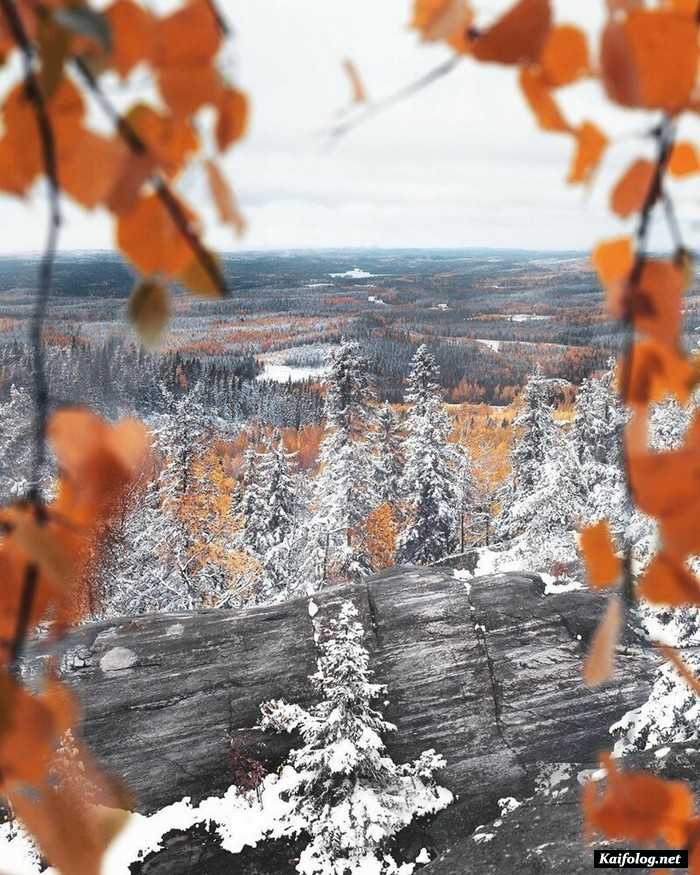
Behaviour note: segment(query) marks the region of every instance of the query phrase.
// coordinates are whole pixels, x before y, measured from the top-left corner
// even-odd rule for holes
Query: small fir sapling
[[[436,784],[434,773],[445,766],[444,758],[432,750],[424,751],[415,762],[397,765],[388,754],[382,737],[397,730],[371,703],[387,694],[385,686],[371,682],[368,652],[362,642],[364,631],[353,603],[345,601],[337,619],[332,619],[325,630],[317,628],[320,654],[317,661],[317,670],[309,679],[322,700],[308,709],[279,700],[262,704],[261,728],[277,732],[299,732],[304,745],[291,751],[288,762],[296,774],[289,795],[289,834],[296,832],[301,821],[310,839],[299,858],[298,871],[310,875],[317,873],[388,873],[397,871],[395,860],[384,853],[387,841],[415,817],[445,808],[452,800],[452,793]]]

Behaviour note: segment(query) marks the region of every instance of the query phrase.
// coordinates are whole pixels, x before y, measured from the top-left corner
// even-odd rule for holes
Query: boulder
[[[634,628],[626,628],[613,682],[596,691],[585,688],[581,680],[582,658],[604,607],[604,598],[585,589],[547,594],[538,575],[509,573],[476,578],[467,584],[444,570],[398,566],[359,583],[332,587],[313,595],[320,619],[334,615],[342,601],[349,598],[358,608],[377,681],[387,685],[389,704],[382,710],[399,729],[386,743],[395,762],[411,760],[428,748],[435,748],[448,762],[440,781],[455,793],[455,803],[443,812],[408,829],[400,842],[408,853],[427,847],[436,872],[511,871],[506,865],[486,870],[484,861],[499,845],[472,841],[473,828],[498,818],[501,797],[532,798],[543,774],[562,763],[576,763],[579,770],[594,765],[598,751],[609,745],[608,727],[647,698],[657,659]],[[213,610],[192,613],[121,618],[81,627],[59,644],[63,677],[78,693],[84,707],[83,736],[107,770],[125,781],[134,793],[139,811],[149,813],[187,795],[196,801],[224,791],[235,779],[231,750],[272,770],[279,768],[297,738],[263,733],[255,728],[261,702],[277,697],[309,706],[314,698],[307,677],[314,671],[316,655],[307,597],[277,605],[241,611]],[[231,858],[205,829],[195,836],[170,836],[165,850],[143,863],[143,872],[187,872],[193,846],[209,848],[203,873],[230,872]],[[235,872],[283,872],[279,859],[294,860],[293,849],[277,846],[269,851],[269,870],[264,846],[241,854]],[[578,815],[571,810],[561,842],[578,843]],[[28,659],[27,673],[37,673],[49,649],[38,645]],[[521,841],[531,841],[525,829]]]

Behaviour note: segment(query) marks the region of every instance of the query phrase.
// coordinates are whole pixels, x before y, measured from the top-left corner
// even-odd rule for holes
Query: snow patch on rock
[[[110,649],[104,654],[100,660],[100,668],[105,673],[132,668],[138,661],[137,655],[129,648],[119,646]]]

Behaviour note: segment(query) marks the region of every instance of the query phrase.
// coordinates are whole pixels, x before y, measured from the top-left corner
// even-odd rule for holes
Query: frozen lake
[[[319,377],[325,370],[323,366],[309,367],[298,367],[270,362],[266,362],[263,370],[257,377],[258,380],[271,380],[279,382],[298,382],[313,378]]]

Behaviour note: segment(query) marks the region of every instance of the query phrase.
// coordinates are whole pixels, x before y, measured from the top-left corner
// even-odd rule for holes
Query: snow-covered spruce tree
[[[451,444],[453,478],[457,501],[455,509],[456,513],[456,533],[460,552],[464,552],[468,531],[468,523],[472,522],[479,503],[479,491],[476,479],[474,475],[474,462],[467,446],[463,443]]]
[[[9,391],[9,397],[0,404],[0,500],[5,503],[26,495],[30,485],[32,441],[31,437],[33,425],[32,419],[33,403],[30,395],[26,388],[12,385]]]
[[[252,546],[255,542],[255,529],[254,522],[260,513],[261,497],[258,471],[260,456],[251,440],[246,449],[243,456],[241,475],[241,490],[239,508],[243,521],[243,542]]]
[[[458,500],[451,463],[451,450],[447,442],[451,427],[449,418],[444,410],[439,394],[439,370],[434,358],[426,346],[422,344],[415,354],[407,384],[406,401],[412,405],[406,420],[407,435],[404,448],[406,462],[401,484],[405,500],[406,522],[398,538],[397,555],[399,561],[420,564],[426,564],[453,553],[456,546],[456,510]]]
[[[248,549],[259,562],[264,576],[262,588],[269,598],[279,594],[288,587],[295,563],[291,562],[292,542],[297,543],[295,537],[298,527],[297,483],[292,469],[293,455],[285,451],[280,434],[276,431],[268,448],[257,456],[256,461],[248,463],[248,477],[253,474],[244,503],[244,540]]]
[[[328,628],[319,630],[319,655],[316,673],[309,678],[322,701],[306,710],[297,705],[278,700],[262,704],[261,728],[278,732],[299,732],[304,744],[291,752],[288,761],[295,773],[289,795],[288,833],[296,833],[300,821],[310,840],[301,855],[297,869],[304,875],[370,873],[374,875],[396,871],[396,863],[384,854],[387,841],[416,816],[440,810],[452,802],[451,792],[435,785],[434,773],[445,766],[444,759],[433,750],[424,751],[415,763],[396,765],[386,751],[383,736],[396,730],[371,703],[386,694],[386,687],[372,682],[368,651],[363,645],[363,627],[357,620],[357,610],[350,601],[343,603],[338,618],[330,621]]]
[[[536,480],[529,494],[520,493],[518,499],[509,507],[509,518],[514,529],[520,533],[518,550],[534,567],[549,572],[552,566],[568,566],[577,560],[575,532],[581,521],[583,505],[580,484],[581,471],[573,442],[563,428],[555,423],[544,437],[544,457]]]
[[[340,346],[331,350],[323,383],[325,388],[324,411],[327,432],[320,449],[321,470],[316,479],[312,503],[312,515],[309,527],[311,542],[314,546],[314,577],[318,581],[329,575],[354,578],[370,573],[371,569],[362,533],[362,523],[371,509],[371,476],[366,439],[370,414],[369,404],[374,395],[367,360],[362,356],[359,344],[355,341],[343,340]]]
[[[226,540],[228,528],[225,524],[214,527],[208,515],[202,513],[199,504],[203,494],[211,485],[198,468],[198,459],[202,451],[204,438],[210,430],[210,419],[202,402],[201,392],[196,385],[178,397],[165,386],[161,387],[165,411],[154,425],[155,451],[159,463],[149,483],[127,498],[114,530],[101,573],[102,613],[106,615],[124,613],[135,614],[153,611],[189,610],[209,604],[218,604],[227,593],[228,579],[220,564],[210,561],[214,538]]]
[[[534,493],[541,475],[551,436],[555,428],[552,401],[552,381],[544,376],[538,364],[536,369],[526,383],[522,398],[522,408],[513,422],[513,431],[517,436],[511,451],[511,473],[498,494],[500,509],[496,522],[497,536],[503,539],[513,538],[522,532],[529,521],[525,511],[528,500]]]
[[[400,499],[400,487],[403,468],[402,435],[398,417],[389,403],[385,402],[377,411],[375,417],[375,430],[371,433],[370,440],[372,453],[371,457],[372,473],[373,503],[376,506],[386,503],[396,508]]]
[[[632,512],[632,506],[626,491],[622,454],[622,438],[626,414],[614,386],[615,363],[611,360],[606,371],[598,377],[591,377],[583,381],[576,397],[571,434],[580,470],[578,482],[582,501],[581,522],[592,523],[602,519],[611,519],[616,537],[624,540]]]

